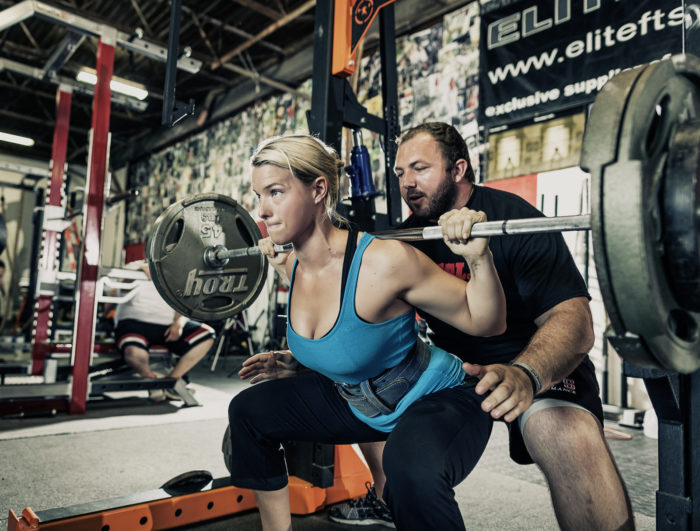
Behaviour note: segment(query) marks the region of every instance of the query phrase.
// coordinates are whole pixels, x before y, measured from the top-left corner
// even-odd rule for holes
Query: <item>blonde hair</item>
[[[251,166],[256,167],[268,164],[289,170],[291,174],[309,187],[320,175],[326,177],[328,182],[328,192],[324,200],[324,204],[329,221],[344,225],[348,223],[346,219],[339,215],[336,211],[336,205],[339,199],[339,173],[344,168],[345,164],[338,156],[335,150],[316,137],[306,134],[290,134],[268,138],[260,143],[251,157],[250,162]]]

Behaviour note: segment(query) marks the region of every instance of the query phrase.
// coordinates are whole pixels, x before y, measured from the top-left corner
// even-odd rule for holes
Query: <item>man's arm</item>
[[[584,297],[578,297],[561,302],[537,318],[538,329],[525,349],[513,362],[521,362],[532,368],[541,382],[540,390],[543,391],[562,380],[578,366],[593,346],[594,336],[592,321],[588,300]],[[475,389],[478,394],[482,395],[492,390],[482,403],[482,408],[496,418],[502,418],[509,422],[513,421],[530,406],[534,397],[532,380],[528,373],[520,367],[508,364],[497,364],[482,366],[464,362],[463,367],[467,373],[481,379]]]
[[[525,363],[534,369],[541,379],[542,389],[545,390],[559,382],[573,371],[583,360],[594,344],[594,335],[592,318],[588,301],[585,297],[578,297],[561,302],[534,320],[538,327],[530,342],[523,352],[513,361]]]

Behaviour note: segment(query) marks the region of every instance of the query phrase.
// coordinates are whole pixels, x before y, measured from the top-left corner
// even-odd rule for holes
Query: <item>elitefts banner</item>
[[[621,70],[681,52],[684,13],[681,0],[494,0],[482,6],[481,25],[480,95],[480,122],[488,128],[591,102],[606,81]]]

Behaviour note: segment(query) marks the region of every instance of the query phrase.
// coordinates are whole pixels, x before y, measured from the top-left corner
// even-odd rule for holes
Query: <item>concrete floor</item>
[[[226,407],[231,396],[247,384],[227,376],[235,371],[241,359],[227,358],[220,361],[213,374],[206,359],[191,375],[202,407],[181,409],[170,403],[153,404],[143,397],[88,404],[88,413],[79,417],[67,416],[0,419],[0,455],[4,456],[0,476],[0,529],[6,529],[6,516],[10,507],[18,513],[27,505],[36,511],[106,499],[155,489],[174,476],[189,470],[209,470],[215,478],[226,476],[226,471],[221,453],[221,438],[226,426]],[[544,478],[535,466],[519,466],[508,459],[506,426],[497,423],[485,454],[476,469],[455,491],[469,528],[503,530],[556,530],[557,526]],[[638,530],[655,530],[655,491],[658,483],[656,441],[645,437],[641,430],[629,430],[610,423],[610,428],[629,436],[628,440],[608,439],[629,490]],[[253,511],[219,521],[201,523],[182,529],[251,530],[261,529],[257,513]],[[329,521],[322,511],[313,515],[294,518],[294,529],[344,529]]]

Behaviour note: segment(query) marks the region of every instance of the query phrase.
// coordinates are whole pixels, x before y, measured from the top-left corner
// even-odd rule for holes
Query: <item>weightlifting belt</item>
[[[351,384],[335,382],[336,387],[341,397],[360,413],[369,418],[393,413],[397,404],[420,378],[430,361],[430,347],[418,338],[414,347],[404,359],[397,365],[386,370],[377,376],[363,381],[358,384]]]

